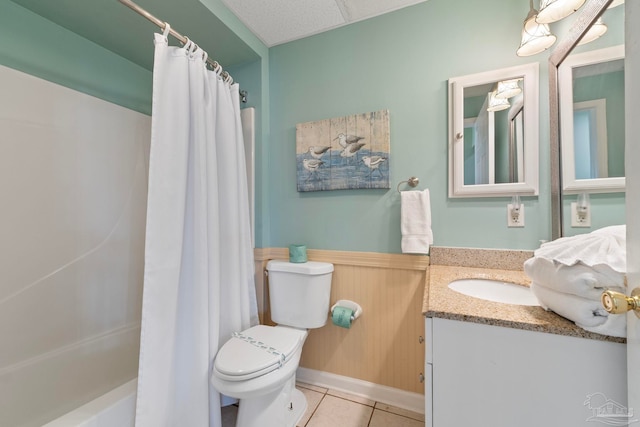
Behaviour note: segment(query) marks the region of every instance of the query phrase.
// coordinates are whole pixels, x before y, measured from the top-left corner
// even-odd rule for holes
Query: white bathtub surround
[[[206,69],[202,50],[189,42],[183,48],[169,47],[166,37],[156,34],[155,45],[153,108],[141,345],[136,420],[137,427],[182,425],[192,427],[220,425],[219,393],[208,384],[212,361],[219,348],[234,331],[244,330],[257,321],[245,160],[239,110],[238,85],[230,86],[215,73]]]
[[[151,121],[148,116],[6,67],[0,67],[0,91],[3,101],[0,105],[0,193],[3,199],[0,214],[0,399],[0,426],[41,425],[136,376],[139,347],[147,183],[147,166]]]
[[[96,427],[103,426],[134,427],[134,418],[136,395],[136,386],[137,380],[134,379],[116,388],[86,404],[43,426],[44,427]]]

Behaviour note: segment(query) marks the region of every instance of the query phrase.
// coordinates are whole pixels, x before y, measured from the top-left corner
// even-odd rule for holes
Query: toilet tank
[[[269,293],[271,317],[276,324],[300,328],[318,328],[323,326],[327,321],[329,313],[331,284],[333,264],[328,263],[311,261],[303,263],[292,263],[281,260],[270,260],[267,265],[269,284]]]

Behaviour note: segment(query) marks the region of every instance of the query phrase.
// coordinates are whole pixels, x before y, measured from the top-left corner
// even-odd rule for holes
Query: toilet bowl
[[[333,264],[310,262],[298,264],[281,261],[271,261],[267,264],[272,320],[279,323],[275,326],[258,325],[234,334],[221,348],[215,358],[211,379],[211,383],[221,394],[240,399],[236,427],[294,427],[304,414],[307,406],[306,399],[302,393],[295,388],[295,377],[308,329],[322,327],[328,319],[331,279]]]
[[[287,327],[258,325],[242,332],[240,336],[234,336],[223,346],[215,360],[211,382],[214,387],[223,394],[241,400],[236,425],[244,427],[262,426],[267,427],[294,426],[306,410],[306,398],[294,395],[300,392],[295,389],[295,376],[307,331]]]

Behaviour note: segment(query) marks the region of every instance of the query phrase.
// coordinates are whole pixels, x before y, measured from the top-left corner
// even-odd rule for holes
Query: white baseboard
[[[326,372],[300,367],[297,370],[296,378],[298,381],[326,388],[334,389],[370,399],[379,402],[405,409],[422,414],[425,412],[425,396],[421,394],[409,392],[402,390],[357,379]]]

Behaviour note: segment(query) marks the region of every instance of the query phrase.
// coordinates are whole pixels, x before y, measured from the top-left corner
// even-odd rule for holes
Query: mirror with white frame
[[[624,46],[620,45],[571,55],[558,67],[559,103],[561,121],[562,183],[563,194],[625,192],[624,163]]]
[[[449,197],[490,197],[538,194],[538,150],[539,108],[538,63],[523,65],[453,78],[449,79]]]

